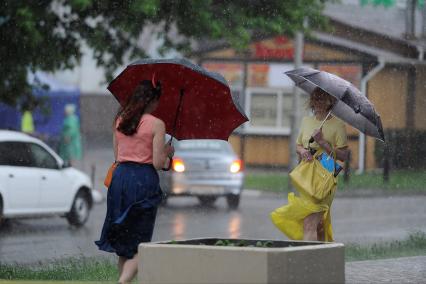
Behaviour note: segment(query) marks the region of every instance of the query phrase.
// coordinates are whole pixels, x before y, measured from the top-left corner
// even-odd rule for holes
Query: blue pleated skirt
[[[95,242],[99,249],[105,251],[113,253],[131,259],[137,252],[138,245],[142,242],[151,242],[156,216],[158,206],[161,202],[163,196],[162,191],[159,185],[159,176],[152,164],[142,164],[131,162],[125,162],[119,164],[114,172],[107,196],[107,211],[100,239]]]

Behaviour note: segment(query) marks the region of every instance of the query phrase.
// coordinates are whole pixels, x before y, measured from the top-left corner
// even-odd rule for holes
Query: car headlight
[[[185,166],[183,160],[179,158],[173,158],[172,169],[177,172],[184,172],[185,170]]]
[[[242,169],[242,161],[240,160],[237,160],[233,161],[230,167],[230,172],[233,173],[237,173],[241,171]]]

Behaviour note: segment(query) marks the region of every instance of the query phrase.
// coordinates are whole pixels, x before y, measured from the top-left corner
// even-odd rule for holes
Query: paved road
[[[242,199],[240,210],[229,212],[224,199],[219,199],[214,207],[206,208],[200,207],[197,200],[192,198],[171,198],[168,207],[160,208],[153,241],[164,240],[209,237],[220,237],[266,239],[281,239],[286,238],[270,223],[268,214],[271,210],[281,205],[285,199],[278,198],[274,195],[259,195],[248,190]],[[59,218],[31,219],[9,222],[0,229],[0,263],[6,263],[14,262],[21,263],[32,263],[70,256],[82,256],[105,255],[98,251],[92,241],[98,239],[105,213],[105,203],[95,205],[87,225],[80,229],[75,229],[67,225],[66,220]],[[409,233],[417,230],[426,231],[426,207],[426,196],[414,196],[401,197],[361,198],[336,198],[332,213],[333,214],[335,237],[337,241],[345,243],[358,243],[363,244],[405,238]]]
[[[384,283],[426,283],[426,256],[418,256],[416,257],[408,257],[392,259],[352,262],[346,263],[345,271],[346,283],[350,284],[369,283],[379,284]]]
[[[240,209],[236,211],[228,211],[225,200],[220,199],[213,208],[201,208],[195,198],[171,198],[168,207],[160,208],[153,241],[207,237],[220,237],[266,239],[286,239],[271,223],[268,216],[270,211],[286,202],[286,197],[282,195],[261,194],[247,190],[242,199]],[[92,242],[98,238],[105,214],[105,203],[96,204],[86,226],[80,229],[69,227],[64,219],[58,218],[31,219],[7,222],[0,230],[0,263],[28,263],[51,262],[52,260],[71,256],[105,256],[106,254],[99,251]],[[404,239],[410,232],[421,231],[426,232],[426,196],[382,196],[372,197],[337,197],[332,208],[333,223],[336,242],[366,244],[375,242]],[[425,277],[426,257],[418,257],[390,260],[358,262],[346,263],[346,278],[348,283],[420,283]],[[103,174],[111,161],[110,151],[91,151],[91,155],[78,166],[90,173],[91,165],[96,164],[95,181],[97,188],[101,187]]]

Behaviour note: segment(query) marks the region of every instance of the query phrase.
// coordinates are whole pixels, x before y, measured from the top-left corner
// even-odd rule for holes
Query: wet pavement
[[[272,224],[269,219],[269,211],[286,203],[285,194],[266,194],[250,190],[245,190],[239,209],[235,211],[229,210],[224,199],[219,199],[214,206],[206,208],[200,206],[196,198],[171,198],[167,206],[160,208],[154,234],[153,241],[208,237],[262,239],[286,239]],[[105,203],[95,204],[88,222],[84,227],[77,229],[69,226],[65,219],[56,217],[39,219],[11,220],[0,228],[0,263],[38,264],[68,257],[93,256],[114,256],[98,251],[93,242],[98,238],[105,215]],[[350,197],[340,196],[335,199],[332,209],[333,223],[335,238],[337,242],[365,244],[404,239],[408,234],[418,231],[426,232],[426,195],[384,195]],[[352,262],[346,264],[346,279],[348,283],[420,283],[425,277],[426,257],[413,257],[387,260]],[[112,152],[104,150],[94,151],[78,167],[90,174],[94,168],[95,188],[105,196],[106,192],[102,185],[102,178],[111,160]]]
[[[196,198],[170,198],[168,206],[160,208],[154,234],[153,241],[208,237],[262,239],[286,239],[273,225],[269,219],[268,213],[285,202],[285,198],[276,195],[260,194],[256,192],[247,190],[242,198],[239,211],[232,211],[228,209],[224,198],[218,200],[214,206],[207,208],[200,206]],[[93,243],[99,236],[105,214],[105,203],[95,205],[88,222],[84,227],[77,229],[68,225],[66,220],[58,217],[38,219],[12,220],[6,223],[0,230],[0,263],[33,263],[49,261],[60,258],[72,256],[76,257],[83,256],[109,255],[99,251]],[[336,241],[346,243],[356,243],[363,244],[402,239],[412,232],[419,231],[426,232],[426,196],[398,196],[394,197],[354,198],[336,198],[332,208],[334,230]]]
[[[406,257],[400,258],[379,260],[361,261],[346,263],[345,271],[346,283],[350,284],[369,283],[379,284],[384,283],[426,283],[426,256],[417,256],[415,257]]]

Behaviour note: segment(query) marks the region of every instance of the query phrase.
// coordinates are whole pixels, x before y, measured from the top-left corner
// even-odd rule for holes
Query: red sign
[[[281,59],[293,59],[294,55],[294,49],[292,41],[287,38],[283,36],[280,36],[273,39],[274,40],[269,40],[258,42],[254,44],[254,57],[259,58],[266,59],[270,58]]]

